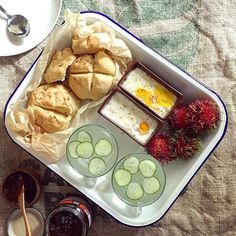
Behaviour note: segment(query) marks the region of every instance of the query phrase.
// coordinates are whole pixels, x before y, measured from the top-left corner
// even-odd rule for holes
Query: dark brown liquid
[[[25,199],[26,205],[31,203],[34,199],[36,195],[37,191],[37,187],[35,182],[33,178],[29,175],[23,172],[16,172],[7,177],[7,178],[4,183],[3,188],[3,192],[5,196],[9,201],[17,204],[18,202],[18,196],[22,186],[22,184],[24,184],[25,192]]]
[[[68,211],[61,211],[63,212],[59,212],[52,216],[49,223],[49,230],[50,236],[81,236],[83,232],[83,226],[80,218],[73,213]]]

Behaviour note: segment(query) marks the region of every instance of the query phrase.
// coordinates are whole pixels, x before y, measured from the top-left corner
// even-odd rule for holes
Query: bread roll
[[[94,72],[96,72],[105,74],[109,75],[114,76],[115,72],[115,65],[113,60],[108,54],[103,51],[100,51],[95,54],[94,65]]]
[[[76,96],[81,99],[88,99],[97,100],[105,96],[110,89],[113,83],[113,77],[115,73],[115,64],[112,58],[108,54],[103,51],[99,51],[94,55],[88,54],[79,56],[71,66],[70,70],[69,81],[69,86]]]
[[[99,49],[99,45],[100,43],[98,38],[92,35],[85,38],[81,38],[77,35],[74,35],[72,38],[72,48],[74,53],[78,55],[86,54],[90,53],[94,53],[98,51]]]
[[[43,108],[51,110],[56,111],[65,115],[69,115],[74,116],[78,109],[79,105],[79,100],[75,97],[73,93],[63,85],[54,83],[55,84],[45,84],[40,86],[33,91],[31,95],[32,103]]]
[[[67,129],[69,127],[71,119],[71,116],[67,116],[57,112],[42,108],[38,106],[33,105],[32,108],[32,110],[34,114],[35,120],[35,124],[36,124],[42,128],[45,132],[49,133],[53,133]]]
[[[75,97],[73,93],[64,86],[63,85],[54,83],[55,84],[46,84],[42,85],[37,88],[32,92],[28,102],[28,105],[34,116],[35,122],[37,125],[44,129],[45,132],[51,133],[60,131],[65,129],[69,127],[71,119],[74,117],[79,108],[79,100]]]
[[[113,81],[113,77],[109,75],[94,73],[92,89],[91,98],[93,100],[98,100],[104,96],[110,89]]]
[[[67,68],[73,63],[76,58],[71,49],[72,48],[65,48],[61,51],[58,51],[53,55],[52,60],[47,69],[45,75],[44,73],[44,78],[47,83],[52,83],[58,81],[63,81],[65,78]]]
[[[73,63],[70,68],[70,73],[82,73],[93,72],[93,66],[94,60],[92,55],[88,54],[87,54],[77,57],[77,58]]]
[[[76,96],[81,99],[91,99],[92,87],[93,78],[93,74],[91,73],[87,74],[70,74],[69,79],[69,86]]]

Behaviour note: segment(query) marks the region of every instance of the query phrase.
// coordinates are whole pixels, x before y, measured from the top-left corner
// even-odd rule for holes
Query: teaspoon
[[[30,30],[30,26],[28,21],[24,16],[20,15],[12,15],[8,14],[4,8],[0,5],[0,11],[1,11],[6,15],[7,19],[7,28],[9,32],[15,36],[20,37],[25,37],[29,34]]]

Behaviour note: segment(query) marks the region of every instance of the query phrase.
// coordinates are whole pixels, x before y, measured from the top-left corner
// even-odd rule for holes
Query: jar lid
[[[24,236],[26,235],[25,230],[25,226],[23,217],[20,209],[16,209],[9,217],[7,223],[7,231],[9,236]],[[44,232],[45,225],[43,217],[39,211],[33,208],[26,208],[26,212],[28,217],[32,235],[39,236],[43,236]],[[17,234],[13,231],[17,231]]]

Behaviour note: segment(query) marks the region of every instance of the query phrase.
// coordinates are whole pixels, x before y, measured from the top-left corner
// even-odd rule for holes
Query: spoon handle
[[[0,11],[2,11],[9,19],[10,16],[2,6],[0,4]]]
[[[18,196],[18,200],[20,208],[21,209],[25,224],[26,231],[26,235],[29,236],[31,236],[31,232],[29,223],[28,218],[26,214],[25,206],[24,193],[24,186],[23,184],[20,194]]]

